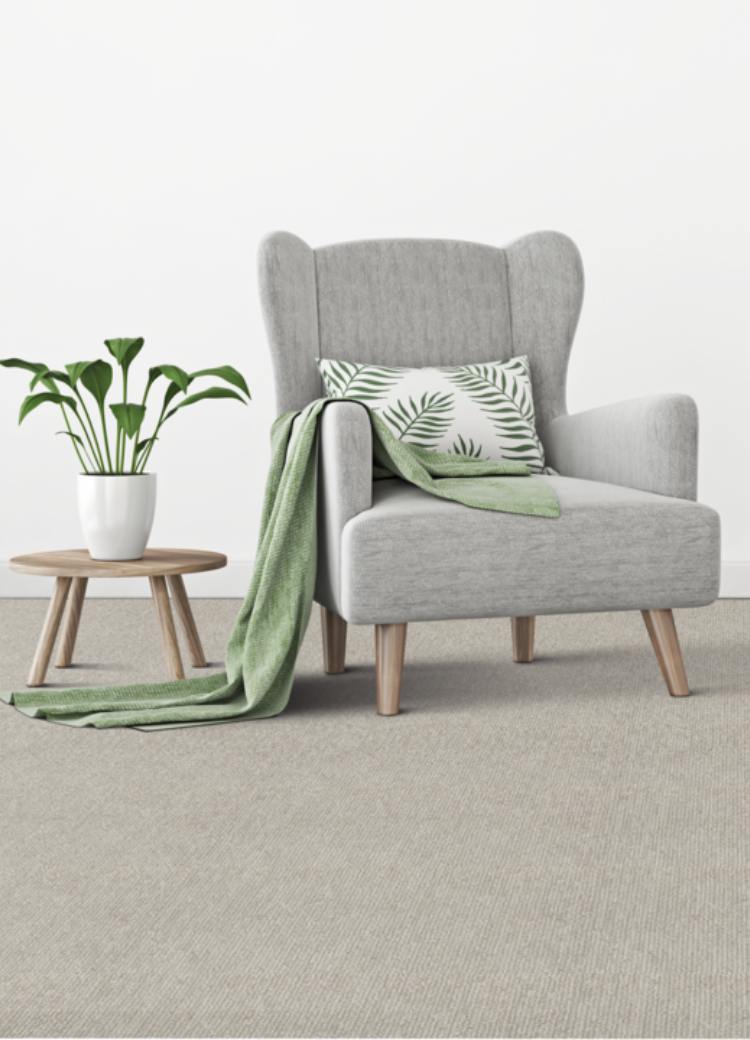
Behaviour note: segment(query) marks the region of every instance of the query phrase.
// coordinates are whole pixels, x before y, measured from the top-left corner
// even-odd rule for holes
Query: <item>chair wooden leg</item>
[[[171,596],[172,602],[183,629],[188,646],[189,653],[193,667],[206,667],[207,663],[196,624],[182,576],[178,575],[168,575],[167,582]]]
[[[345,670],[345,665],[347,630],[347,622],[334,612],[321,605],[320,610],[324,663],[324,669],[327,674],[342,674]]]
[[[511,624],[513,655],[514,663],[531,663],[534,659],[535,616],[511,617]]]
[[[47,670],[64,611],[65,606],[72,580],[70,577],[57,577],[52,597],[49,604],[43,627],[27,681],[26,685],[30,687],[36,687],[44,685]]]
[[[74,577],[72,581],[72,586],[70,591],[60,645],[56,662],[56,667],[63,668],[71,666],[75,647],[81,614],[87,587],[88,579],[84,577]]]
[[[152,595],[158,613],[167,663],[173,679],[184,679],[185,676],[166,584],[165,577],[160,575],[149,577]]]
[[[656,655],[658,663],[669,692],[673,696],[689,696],[689,687],[672,611],[671,609],[643,610],[642,615]]]
[[[376,678],[376,702],[378,714],[385,716],[398,715],[400,705],[400,693],[407,627],[405,623],[397,624],[379,624],[375,626]]]

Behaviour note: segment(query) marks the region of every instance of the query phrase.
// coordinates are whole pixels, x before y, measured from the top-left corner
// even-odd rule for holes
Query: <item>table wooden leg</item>
[[[44,685],[47,670],[54,645],[60,625],[72,580],[70,577],[57,577],[45,620],[27,681],[27,686],[36,687]]]
[[[159,618],[167,663],[174,679],[184,679],[185,677],[172,613],[166,583],[164,576],[150,576],[149,580],[152,594]]]
[[[63,668],[68,667],[73,663],[73,655],[79,626],[80,618],[87,587],[88,579],[76,577],[72,579],[72,586],[69,597],[58,655],[55,667]]]
[[[178,575],[168,575],[167,581],[171,595],[172,601],[186,637],[190,656],[193,667],[206,667],[207,663],[182,576]]]

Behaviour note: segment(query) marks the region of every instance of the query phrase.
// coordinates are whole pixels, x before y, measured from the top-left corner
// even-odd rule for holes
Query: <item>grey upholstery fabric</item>
[[[565,391],[568,360],[581,308],[584,282],[581,259],[575,244],[564,235],[548,233],[527,235],[506,248],[512,327],[513,355],[529,355],[538,432],[544,444],[549,424],[554,417],[565,412]]]
[[[349,242],[320,249],[315,253],[318,291],[321,356],[417,367],[509,358],[512,350],[506,262],[503,250],[464,242],[419,240]]]
[[[361,405],[344,400],[331,403],[322,412],[320,430],[318,527],[318,564],[315,598],[320,603],[338,602],[341,583],[340,567],[341,549],[341,538],[345,524],[356,515],[370,508],[372,501],[372,432],[368,414]]]
[[[272,357],[278,408],[279,412],[300,408],[322,394],[322,384],[313,359],[319,353],[316,286],[313,250],[293,234],[278,232],[264,238],[259,251],[259,280],[261,303]]]
[[[568,358],[582,302],[583,274],[579,253],[569,238],[552,231],[527,235],[503,249],[471,243],[435,240],[391,240],[342,243],[313,250],[294,234],[276,233],[263,240],[259,258],[261,296],[273,361],[279,411],[300,408],[323,392],[314,358],[324,356],[403,366],[451,364],[529,355],[538,427],[552,466],[569,479],[551,478],[561,498],[563,517],[554,521],[469,510],[390,482],[371,491],[371,434],[363,409],[344,403],[328,406],[321,431],[319,563],[316,598],[351,622],[372,623],[423,619],[686,606],[709,603],[717,596],[719,575],[719,521],[714,511],[687,501],[696,497],[697,422],[691,399],[675,396],[632,401],[572,416],[566,414],[565,386]]]
[[[529,354],[538,426],[542,435],[549,421],[564,410],[564,378],[583,293],[582,265],[575,244],[557,232],[536,232],[503,249],[473,243],[437,240],[391,240],[344,243],[314,250],[290,233],[272,233],[261,244],[258,261],[261,296],[273,359],[279,412],[299,408],[321,394],[321,381],[315,365],[316,355],[411,367],[503,359],[523,353]]]
[[[695,606],[711,603],[718,593],[719,553],[719,517],[712,509],[686,501],[602,483],[559,477],[539,477],[553,485],[561,501],[561,518],[552,520],[473,510],[433,497],[395,480],[376,482],[372,506],[349,521],[343,529],[340,597],[331,607],[354,623],[381,623],[419,620]]]
[[[627,401],[572,415],[561,415],[550,423],[545,442],[548,463],[560,472],[570,476],[603,481],[677,497],[695,500],[697,491],[698,414],[695,402],[686,395],[662,395]]]

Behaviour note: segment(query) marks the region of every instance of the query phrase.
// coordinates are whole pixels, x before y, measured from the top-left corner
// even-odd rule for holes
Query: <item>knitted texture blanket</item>
[[[225,672],[199,678],[115,687],[21,691],[1,696],[24,714],[74,726],[159,728],[171,725],[208,724],[242,718],[255,719],[277,715],[288,705],[297,655],[309,620],[316,578],[317,456],[318,429],[323,408],[336,402],[321,398],[298,412],[285,413],[276,420],[272,432],[272,457],[263,502],[260,534],[252,580],[227,645]],[[559,504],[552,489],[520,463],[486,461],[453,454],[434,453],[398,441],[380,418],[370,413],[373,431],[375,475],[401,478],[428,493],[475,508],[545,517],[559,517]]]

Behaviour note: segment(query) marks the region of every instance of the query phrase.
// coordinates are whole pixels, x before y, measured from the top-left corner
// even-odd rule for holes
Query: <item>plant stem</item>
[[[118,425],[117,433],[116,458],[118,473],[124,473],[126,445],[127,447],[127,438]],[[128,375],[128,370],[124,367],[122,371],[123,381],[123,405],[127,405]]]
[[[108,434],[107,430],[105,413],[103,405],[99,405],[99,409],[104,443],[109,473],[114,472],[112,464]]]
[[[137,470],[138,473],[143,473],[153,448],[154,443],[162,423],[160,415],[160,420],[157,424],[149,444],[145,450],[142,458],[139,462]]]
[[[91,467],[91,472],[96,473],[98,468],[96,456],[92,456],[91,450],[84,445],[84,451],[89,464]],[[78,422],[85,437],[87,436],[87,431],[82,419],[77,410],[78,409],[72,409],[75,417]]]
[[[153,448],[157,434],[164,420],[167,404],[165,399],[158,419],[150,443],[144,451],[143,457],[136,463],[136,452],[138,437],[134,437],[134,442],[132,460],[132,469],[134,473],[142,473]],[[150,387],[147,383],[141,403],[145,407]]]
[[[80,404],[89,427],[90,433],[82,419],[81,424],[93,458],[95,459],[100,473],[106,472],[103,458],[94,426],[84,400],[76,386],[74,386],[73,390]]]
[[[89,473],[89,471],[76,441],[73,436],[73,432],[68,418],[65,405],[61,403],[60,406],[67,431],[71,436],[71,440],[78,459],[83,469],[84,473]]]
[[[167,405],[165,403],[161,410],[155,429],[149,444],[145,450],[143,457],[140,461],[136,472],[143,473],[153,448],[159,431],[164,421]]]
[[[133,438],[133,446],[132,450],[130,471],[133,473],[137,473],[137,447],[139,440],[138,433]],[[147,381],[143,394],[141,402],[141,406],[145,409],[148,396],[152,383]],[[144,420],[145,418],[145,411],[144,413]],[[143,424],[142,420],[141,427]]]

